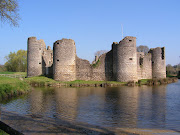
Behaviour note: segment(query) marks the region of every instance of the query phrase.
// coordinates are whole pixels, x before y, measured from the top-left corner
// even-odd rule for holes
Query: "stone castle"
[[[75,42],[71,39],[64,39],[56,41],[53,46],[53,51],[48,45],[47,50],[45,44],[43,40],[37,40],[36,37],[32,37],[28,38],[28,55],[27,60],[28,64],[27,69],[27,76],[30,77],[44,75],[51,77],[55,80],[60,81],[86,80],[107,81],[115,81],[124,82],[133,81],[137,81],[141,79],[150,79],[155,78],[159,79],[162,78],[166,78],[165,50],[165,47],[161,48],[159,47],[151,49],[146,55],[142,52],[137,52],[136,45],[136,37],[127,36],[122,40],[119,43],[115,42],[112,44],[112,48],[109,52],[102,54],[98,59],[97,56],[95,60],[92,65],[88,60],[80,59],[76,54],[76,49]]]

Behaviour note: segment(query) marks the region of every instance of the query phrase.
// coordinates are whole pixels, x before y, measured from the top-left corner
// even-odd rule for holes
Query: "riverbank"
[[[89,81],[77,80],[68,82],[64,82],[56,81],[50,78],[48,78],[44,76],[39,76],[37,77],[24,78],[26,82],[33,86],[40,86],[57,87],[110,87],[127,86],[135,86],[148,85],[150,86],[155,85],[159,85],[173,83],[178,81],[178,79],[174,77],[174,78],[156,79],[144,79],[140,80],[137,82],[132,81],[128,82],[124,82],[108,81]]]
[[[17,78],[12,78],[8,77],[0,76],[0,100],[6,99],[16,96],[21,95],[27,93],[30,89],[30,85],[26,82]]]

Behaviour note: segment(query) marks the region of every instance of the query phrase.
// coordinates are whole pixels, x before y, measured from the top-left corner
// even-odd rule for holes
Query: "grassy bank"
[[[35,77],[25,78],[25,80],[26,82],[34,86],[60,86],[75,87],[80,87],[87,86],[92,87],[105,86],[103,85],[110,86],[120,86],[128,84],[124,82],[108,81],[91,81],[77,80],[68,82],[56,81],[50,78],[49,78],[42,76],[37,76],[39,77]]]
[[[174,78],[156,79],[145,79],[139,80],[136,84],[134,81],[126,82],[107,81],[88,81],[78,80],[67,82],[56,81],[50,78],[49,78],[42,76],[37,76],[39,77],[35,77],[25,78],[25,80],[26,82],[33,86],[46,86],[59,87],[63,86],[70,87],[107,87],[105,86],[112,87],[120,86],[127,85],[125,86],[146,85],[158,85],[171,83],[179,81],[178,80],[178,79],[174,77]]]
[[[30,86],[27,82],[20,80],[16,78],[14,78],[4,77],[0,76],[0,100],[4,99],[5,98],[9,98],[13,96],[21,95],[22,94],[27,93],[30,88]]]

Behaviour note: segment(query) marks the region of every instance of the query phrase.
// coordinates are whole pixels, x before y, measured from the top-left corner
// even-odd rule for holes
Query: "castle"
[[[35,76],[44,75],[51,77],[55,80],[60,81],[86,80],[93,80],[100,81],[104,80],[109,81],[117,81],[122,82],[135,81],[135,82],[141,79],[150,79],[155,78],[159,79],[162,78],[166,78],[165,50],[165,48],[156,47],[152,49],[151,48],[147,55],[142,52],[137,52],[136,45],[136,37],[127,36],[122,40],[119,43],[115,42],[112,45],[112,49],[108,52],[103,54],[95,60],[94,64],[90,64],[88,60],[80,59],[76,54],[76,49],[75,42],[71,39],[64,39],[56,41],[53,46],[53,51],[48,45],[47,50],[45,44],[43,40],[37,40],[36,37],[32,37],[28,38],[28,43],[27,64],[28,62],[27,71],[27,77],[31,77]]]

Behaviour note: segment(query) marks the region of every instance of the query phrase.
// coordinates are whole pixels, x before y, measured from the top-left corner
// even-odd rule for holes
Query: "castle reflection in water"
[[[166,126],[166,115],[167,111],[166,100],[166,85],[162,86],[152,87],[145,86],[139,87],[130,87],[108,88],[47,88],[36,88],[28,95],[27,99],[29,103],[29,112],[35,116],[49,117],[55,119],[59,119],[69,121],[74,121],[83,122],[95,125],[115,127],[146,127],[144,126],[156,128],[157,125],[162,128]]]

